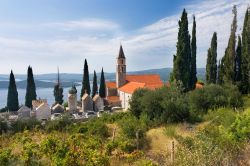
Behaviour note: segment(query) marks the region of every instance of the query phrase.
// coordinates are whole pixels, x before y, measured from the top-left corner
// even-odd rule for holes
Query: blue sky
[[[0,3],[0,73],[9,73],[12,68],[15,73],[26,73],[27,67],[29,65],[33,66],[34,72],[38,74],[42,73],[55,72],[58,65],[62,72],[71,73],[82,73],[84,59],[87,58],[89,63],[90,73],[94,70],[100,71],[102,66],[106,72],[111,72],[115,71],[115,59],[118,52],[120,43],[122,43],[127,57],[128,70],[140,70],[153,68],[172,67],[172,57],[176,50],[175,46],[177,37],[178,28],[177,24],[183,8],[186,8],[190,17],[189,22],[192,22],[191,16],[195,14],[197,18],[197,44],[198,48],[197,59],[197,67],[204,67],[206,62],[206,53],[210,43],[212,32],[217,31],[218,35],[218,57],[222,56],[226,46],[229,34],[232,17],[231,9],[234,4],[238,6],[238,33],[240,33],[245,11],[249,2],[246,0],[189,0],[191,1],[177,0],[174,1],[166,0],[78,0],[2,0]],[[190,23],[190,32],[192,27]]]

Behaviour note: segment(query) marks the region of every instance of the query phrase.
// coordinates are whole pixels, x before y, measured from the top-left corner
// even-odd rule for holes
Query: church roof
[[[112,88],[116,88],[116,82],[106,82],[106,87],[110,89],[110,88],[114,89]]]
[[[133,82],[129,82],[120,88],[119,89],[120,91],[131,94],[137,89],[146,87],[145,86],[145,83]]]
[[[84,100],[88,97],[89,97],[88,93],[84,93],[83,97],[82,95],[82,100]]]
[[[93,97],[93,101],[95,101],[100,98],[99,94],[97,94]]]
[[[56,105],[52,107],[52,110],[60,109],[64,110],[64,107],[62,105],[58,104],[56,104]]]
[[[118,58],[125,58],[124,52],[121,44],[120,47]]]
[[[144,83],[148,86],[159,86],[159,85],[163,86],[163,83],[160,77],[160,75],[154,74],[146,74],[144,75],[128,75],[126,76],[126,80],[129,82],[135,82]]]
[[[161,87],[165,85],[164,84],[161,80],[159,75],[155,74],[151,74],[149,75],[127,75],[126,77],[126,81],[129,82],[120,88],[119,89],[120,91],[131,94],[137,89],[142,88],[146,88],[152,90],[156,89]]]

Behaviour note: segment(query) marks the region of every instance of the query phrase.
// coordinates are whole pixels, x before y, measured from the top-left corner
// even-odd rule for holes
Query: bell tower
[[[123,50],[122,45],[120,45],[120,48],[119,53],[117,59],[116,74],[116,87],[119,88],[125,84],[126,82],[126,60]]]

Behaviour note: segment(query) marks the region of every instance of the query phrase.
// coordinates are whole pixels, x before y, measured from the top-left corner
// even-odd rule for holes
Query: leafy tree
[[[19,107],[18,95],[15,79],[12,69],[11,71],[9,81],[8,93],[7,100],[7,107],[9,111],[17,111]]]
[[[130,109],[131,113],[138,118],[139,118],[144,109],[144,105],[143,107],[142,102],[143,96],[149,91],[146,89],[137,89],[133,94],[131,100],[129,101]]]
[[[99,97],[106,98],[106,86],[104,72],[102,67],[101,75],[100,84],[99,94],[101,96]]]
[[[98,91],[97,78],[96,73],[94,70],[93,82],[92,93],[92,97],[94,97]]]
[[[32,68],[29,65],[27,75],[27,85],[26,92],[25,101],[25,105],[30,108],[32,107],[32,100],[36,100],[37,95],[36,92],[36,88],[34,79],[33,74]]]
[[[190,41],[190,37],[188,29],[188,19],[186,10],[184,9],[182,14],[181,19],[179,22],[179,28],[177,46],[177,52],[175,56],[174,57],[174,64],[172,76],[174,80],[179,81],[181,81],[185,89],[186,90],[190,89],[190,66],[191,54]]]
[[[197,78],[196,73],[197,75],[196,66],[196,53],[197,49],[196,42],[196,25],[195,16],[193,16],[193,26],[192,33],[191,48],[191,62],[190,77],[190,87],[191,89],[195,89],[197,80]]]
[[[84,71],[82,84],[81,97],[82,97],[85,92],[86,91],[89,95],[91,92],[89,78],[89,73],[87,61],[85,58],[84,69]]]
[[[242,87],[241,88],[241,92],[244,94],[246,94],[250,92],[250,7],[248,7],[247,11],[246,11],[243,28],[242,35],[242,62],[241,66],[242,74],[242,78],[241,83]]]
[[[55,103],[58,104],[63,104],[63,88],[61,87],[59,75],[59,69],[58,71],[58,79],[56,85],[54,87],[54,91]]]
[[[218,33],[214,32],[211,42],[211,46],[208,50],[207,60],[206,69],[206,81],[208,84],[213,83],[215,84],[216,83],[217,75],[217,34]]]
[[[234,16],[233,21],[231,27],[231,32],[230,37],[228,43],[228,45],[225,52],[222,63],[223,63],[223,81],[226,82],[234,83],[235,81],[235,61],[236,53],[235,49],[236,45],[236,39],[237,21],[237,9],[235,5],[233,8],[233,12]]]

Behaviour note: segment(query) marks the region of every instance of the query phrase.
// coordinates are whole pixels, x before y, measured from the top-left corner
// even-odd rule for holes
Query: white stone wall
[[[103,110],[104,104],[104,102],[102,98],[98,97],[96,100],[95,102],[94,100],[95,110],[96,111],[98,111]]]
[[[132,94],[127,93],[120,91],[119,90],[119,95],[121,102],[122,109],[123,107],[126,111],[129,107],[129,100],[131,99],[132,95]]]

